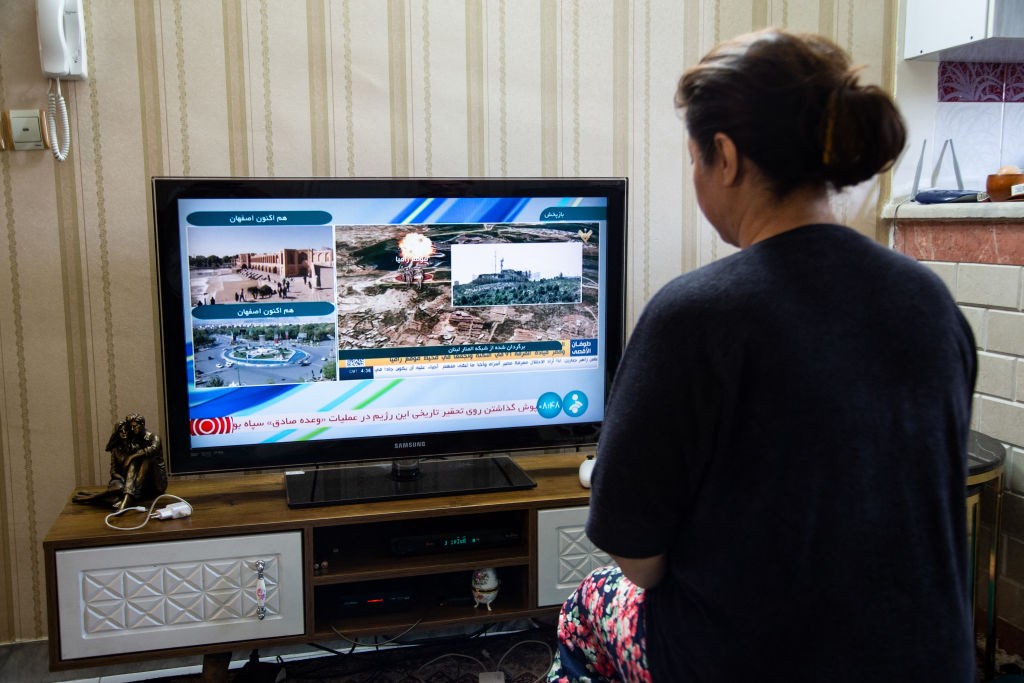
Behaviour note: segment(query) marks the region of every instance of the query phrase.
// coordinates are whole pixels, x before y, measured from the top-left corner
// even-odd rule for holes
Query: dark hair
[[[706,163],[714,158],[714,135],[719,131],[731,137],[739,152],[756,164],[766,176],[776,197],[782,198],[798,187],[829,185],[838,190],[861,182],[889,167],[902,150],[906,139],[905,123],[889,96],[875,85],[860,86],[847,54],[825,37],[768,29],[738,37],[716,47],[681,77],[675,96],[676,107],[684,109],[687,129]]]

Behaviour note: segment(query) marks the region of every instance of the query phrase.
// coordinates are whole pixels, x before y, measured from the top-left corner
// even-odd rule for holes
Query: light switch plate
[[[43,119],[43,111],[34,109],[11,109],[3,112],[3,127],[2,134],[7,147],[16,150],[42,150],[47,147],[44,141],[45,133],[45,125]]]
[[[10,110],[3,113],[4,123],[4,133],[9,146],[17,150],[45,150],[47,144],[44,140],[46,128],[43,122],[43,113],[39,110]]]

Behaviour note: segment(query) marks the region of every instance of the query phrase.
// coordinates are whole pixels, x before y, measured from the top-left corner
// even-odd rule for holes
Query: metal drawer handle
[[[266,566],[264,560],[258,560],[255,564],[257,575],[256,591],[257,603],[256,615],[258,620],[263,620],[266,615],[265,601],[266,597],[266,584],[263,573]]]

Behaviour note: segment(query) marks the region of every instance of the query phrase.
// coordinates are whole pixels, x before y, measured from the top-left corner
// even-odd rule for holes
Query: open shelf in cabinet
[[[523,564],[497,568],[501,586],[489,611],[485,605],[475,606],[471,592],[472,570],[456,571],[440,574],[338,584],[319,585],[314,588],[315,630],[320,637],[384,634],[395,634],[415,626],[435,627],[459,623],[490,622],[524,618],[555,611],[549,608],[538,610],[531,605],[528,598],[529,565]]]
[[[437,574],[456,571],[469,571],[482,567],[505,567],[529,564],[531,559],[528,538],[528,512],[520,510],[468,515],[428,517],[354,525],[327,526],[315,529],[313,537],[313,586]],[[405,552],[395,549],[396,540],[405,542]]]

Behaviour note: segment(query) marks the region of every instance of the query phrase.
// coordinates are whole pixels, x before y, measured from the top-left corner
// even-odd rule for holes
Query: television
[[[296,507],[535,487],[507,452],[575,447],[597,442],[610,383],[623,349],[627,181],[613,178],[381,178],[377,179],[157,177],[152,182],[163,366],[165,453],[171,474],[283,468],[289,506]]]

